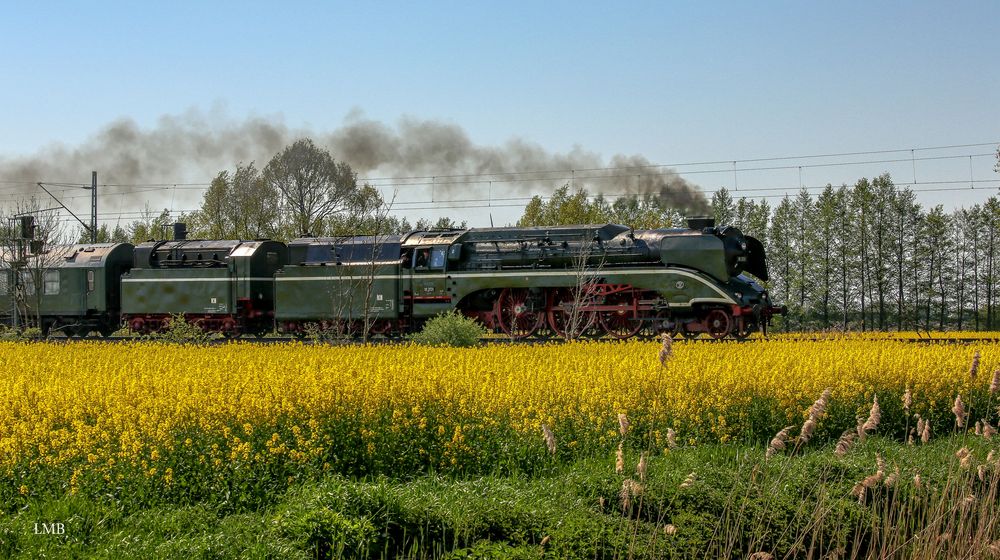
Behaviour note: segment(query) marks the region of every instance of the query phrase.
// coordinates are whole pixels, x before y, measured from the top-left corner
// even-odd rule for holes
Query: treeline
[[[723,187],[713,195],[711,206],[717,225],[732,224],[763,242],[767,251],[770,279],[764,283],[775,301],[787,303],[790,312],[777,326],[786,330],[992,330],[1000,328],[998,304],[1000,284],[1000,201],[994,196],[975,206],[948,212],[940,205],[924,209],[911,189],[896,187],[888,174],[871,179],[863,178],[853,185],[828,186],[815,196],[803,189],[797,196],[783,198],[774,206],[765,199],[737,198]],[[592,197],[584,190],[570,192],[568,185],[546,201],[537,196],[528,204],[519,226],[583,223],[616,222],[637,228],[684,227],[684,217],[676,210],[662,207],[657,197],[626,197],[610,202],[601,196]]]

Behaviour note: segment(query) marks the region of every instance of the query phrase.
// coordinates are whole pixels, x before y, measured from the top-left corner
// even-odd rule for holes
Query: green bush
[[[21,330],[6,326],[2,326],[0,329],[0,341],[25,341],[40,340],[44,338],[41,329],[34,327],[26,327]]]
[[[148,339],[165,342],[183,344],[200,344],[208,342],[212,338],[212,334],[206,332],[198,325],[187,322],[182,314],[172,314],[169,325],[165,330],[150,334]]]
[[[481,338],[487,334],[486,329],[472,318],[467,317],[456,311],[448,312],[429,319],[421,331],[413,336],[412,340],[418,344],[431,345],[442,345],[458,347],[469,347],[478,345]]]

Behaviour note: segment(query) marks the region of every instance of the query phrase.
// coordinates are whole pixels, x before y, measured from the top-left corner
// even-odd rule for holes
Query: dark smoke
[[[435,176],[443,190],[467,189],[470,180],[483,180],[477,174],[496,181],[508,192],[521,194],[538,192],[540,187],[551,188],[570,181],[593,192],[659,196],[665,206],[697,213],[707,213],[710,205],[702,193],[671,170],[652,165],[645,157],[618,155],[605,162],[596,154],[577,148],[566,154],[551,153],[536,144],[516,138],[499,147],[485,147],[474,144],[463,129],[457,125],[405,118],[394,129],[381,122],[350,117],[345,125],[325,139],[331,150],[362,174],[376,173],[382,176]]]
[[[0,181],[24,182],[19,189],[26,193],[35,182],[90,184],[91,171],[98,171],[100,185],[122,185],[176,183],[207,183],[221,170],[233,167],[239,162],[259,161],[261,166],[293,139],[293,135],[281,121],[252,117],[238,123],[221,116],[190,111],[185,114],[162,116],[153,129],[144,129],[130,119],[122,119],[112,122],[79,146],[52,145],[28,157],[0,158]],[[150,190],[109,186],[99,191],[106,200],[113,196],[116,204],[126,208],[141,208],[150,197]],[[201,197],[189,191],[183,204],[197,204]]]
[[[471,181],[496,181],[493,197],[545,192],[569,182],[595,193],[653,195],[660,197],[666,206],[705,214],[709,205],[703,194],[672,171],[652,165],[645,157],[617,155],[606,162],[596,154],[577,148],[567,153],[552,153],[531,142],[516,138],[496,147],[475,145],[461,126],[405,117],[394,127],[351,113],[341,128],[329,133],[289,129],[280,119],[252,118],[237,122],[220,115],[191,111],[181,115],[161,117],[153,129],[144,129],[129,119],[117,120],[77,147],[54,145],[28,157],[0,158],[0,181],[86,183],[91,171],[98,170],[100,184],[208,183],[220,170],[232,168],[236,163],[256,161],[260,168],[276,153],[297,138],[308,136],[329,148],[335,157],[350,164],[361,177],[434,176],[441,197],[468,190]],[[125,209],[140,207],[152,196],[132,189],[109,187],[101,191],[105,197],[123,193],[119,202]],[[196,189],[177,194],[179,205],[196,206],[202,197]]]

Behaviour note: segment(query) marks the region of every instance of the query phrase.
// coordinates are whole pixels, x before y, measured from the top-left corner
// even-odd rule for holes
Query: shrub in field
[[[413,336],[413,341],[419,344],[437,346],[469,347],[478,345],[481,338],[487,334],[486,329],[474,320],[457,312],[449,312],[437,316],[429,320],[421,331]]]
[[[39,340],[44,338],[40,329],[36,327],[28,327],[21,329],[16,329],[8,327],[0,327],[0,341],[26,341]]]
[[[212,334],[205,332],[199,325],[187,322],[182,314],[173,314],[170,319],[169,326],[163,331],[149,335],[149,339],[170,343],[187,344],[201,344],[206,342],[211,339]]]

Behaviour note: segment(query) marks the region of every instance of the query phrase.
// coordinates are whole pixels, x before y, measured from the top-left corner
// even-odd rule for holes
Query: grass
[[[111,498],[94,502],[75,496],[31,503],[20,511],[0,516],[0,557],[195,558],[745,558],[758,550],[780,557],[837,558],[903,557],[907,558],[990,557],[999,537],[995,510],[998,468],[984,461],[997,444],[969,435],[938,438],[927,445],[908,446],[876,436],[856,444],[844,458],[833,455],[833,443],[793,456],[779,454],[765,461],[763,447],[712,445],[678,449],[649,459],[647,480],[641,481],[635,473],[639,456],[626,451],[624,472],[616,475],[614,455],[552,465],[533,475],[463,477],[428,474],[414,479],[325,477],[319,481],[295,485],[271,503],[251,509],[232,506],[237,497],[222,495],[192,503],[135,509]],[[891,487],[882,482],[859,497],[852,491],[857,483],[875,472],[881,456],[887,476],[899,469],[898,478]],[[36,522],[64,522],[65,535],[34,535]],[[973,463],[963,470],[955,453],[963,447],[972,451]],[[640,491],[630,494],[628,508],[621,505],[623,484]]]

